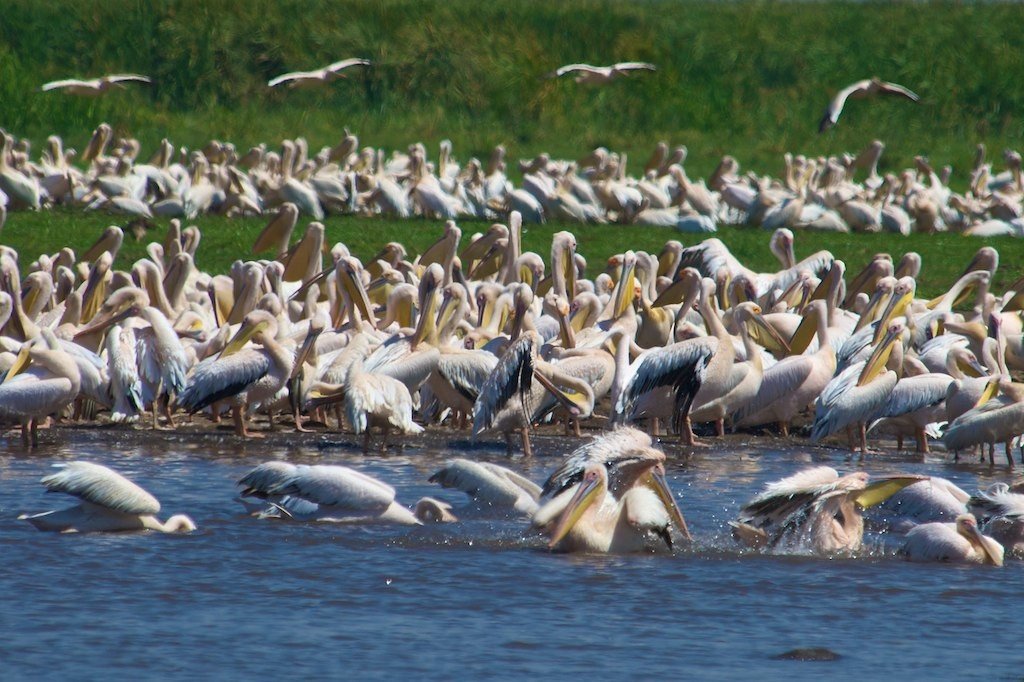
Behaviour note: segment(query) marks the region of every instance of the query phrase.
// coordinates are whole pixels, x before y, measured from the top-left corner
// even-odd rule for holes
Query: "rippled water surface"
[[[1003,569],[908,564],[888,555],[885,542],[872,536],[866,556],[833,560],[738,554],[725,524],[762,485],[814,462],[878,472],[906,471],[947,476],[969,491],[1007,477],[1006,469],[887,456],[859,463],[831,450],[780,450],[770,442],[736,441],[684,457],[669,447],[669,477],[699,546],[659,556],[585,557],[549,554],[523,521],[481,521],[422,528],[304,524],[249,518],[234,500],[236,480],[254,465],[269,459],[346,464],[392,483],[406,505],[429,493],[462,505],[462,494],[433,487],[426,479],[447,457],[464,454],[462,441],[437,437],[428,445],[387,456],[364,456],[344,446],[254,444],[133,438],[131,445],[116,445],[117,437],[68,435],[61,446],[46,446],[28,455],[9,450],[0,455],[0,595],[0,675],[3,679],[216,678],[313,678],[463,679],[472,677],[563,678],[578,674],[601,679],[631,677],[875,679],[901,677],[956,679],[1020,679],[1024,673],[1024,562],[1010,560]],[[124,473],[160,498],[166,514],[189,513],[201,530],[181,537],[150,533],[67,535],[40,533],[16,515],[71,505],[71,497],[45,493],[38,481],[57,462],[73,459],[99,461]],[[472,449],[470,456],[498,461],[542,481],[572,443],[540,437],[535,460],[509,459],[497,450]],[[804,647],[824,647],[840,656],[829,662],[774,660],[778,654]]]

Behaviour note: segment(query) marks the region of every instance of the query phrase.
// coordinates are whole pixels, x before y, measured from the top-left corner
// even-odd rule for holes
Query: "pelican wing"
[[[907,88],[901,85],[891,82],[880,81],[878,87],[881,94],[895,95],[903,97],[917,103],[920,99],[918,95]]]
[[[761,384],[755,397],[735,413],[733,417],[735,423],[739,424],[745,419],[759,412],[793,391],[804,383],[814,369],[813,360],[807,356],[792,356],[783,359],[764,372]]]
[[[896,417],[912,413],[925,408],[935,406],[944,401],[949,385],[954,380],[949,375],[937,373],[930,373],[901,379],[889,394],[888,399],[879,412],[873,415],[873,419]]]
[[[275,87],[283,83],[287,83],[293,81],[297,81],[315,79],[319,79],[319,72],[304,72],[300,71],[283,74],[268,81],[268,87]]]
[[[296,474],[296,466],[290,463],[281,461],[272,461],[258,465],[239,480],[237,484],[244,487],[240,494],[244,497],[249,496],[264,498],[271,496],[271,491],[287,483]]]
[[[320,505],[361,512],[383,512],[395,501],[395,489],[378,480],[347,467],[331,465],[298,466],[293,476],[270,491],[274,494],[292,495]]]
[[[592,463],[602,463],[609,471],[609,489],[614,489],[611,473],[619,463],[625,461],[630,451],[651,446],[652,442],[649,435],[633,427],[619,427],[609,433],[604,434],[582,445],[565,457],[562,463],[546,480],[541,490],[541,495],[545,497],[554,497],[582,481],[585,468]]]
[[[724,267],[728,271],[730,276],[734,278],[741,274],[752,273],[737,260],[722,241],[716,238],[711,238],[703,241],[699,244],[683,249],[680,255],[679,269],[690,267],[694,268],[704,277],[715,278],[719,270]]]
[[[644,70],[655,71],[657,67],[653,64],[644,62],[621,62],[614,65],[614,68],[620,71],[639,70]]]
[[[77,79],[65,79],[46,83],[41,88],[42,92],[69,87],[82,87],[90,85],[88,81]]]
[[[442,354],[437,365],[437,370],[441,377],[470,402],[475,402],[480,393],[482,387],[497,364],[497,357],[485,351],[466,351],[466,352]]]
[[[593,73],[598,73],[600,69],[591,65],[583,63],[576,63],[574,64],[564,65],[547,75],[550,78],[562,76],[566,74],[581,71]]]
[[[232,397],[258,381],[270,371],[271,361],[268,355],[255,349],[246,349],[227,357],[214,356],[199,363],[187,380],[186,386],[178,395],[177,404],[188,412],[193,413],[202,409],[217,401]]]
[[[1008,519],[1018,523],[1024,522],[1024,495],[1011,492],[1008,485],[1004,483],[996,483],[985,490],[970,498],[968,505],[971,512],[981,521],[987,523],[994,519]]]
[[[81,461],[74,461],[62,465],[59,472],[44,477],[40,482],[51,492],[60,492],[72,495],[90,503],[127,514],[150,515],[158,513],[161,505],[152,495],[120,474],[102,465]]]
[[[349,58],[332,63],[324,68],[325,71],[335,73],[356,65],[367,66],[371,65],[371,61],[360,58]]]
[[[152,80],[146,76],[138,74],[112,74],[105,77],[107,81],[112,83],[125,82],[131,82],[152,83]]]
[[[740,510],[738,524],[763,531],[765,535],[765,544],[772,546],[779,544],[785,537],[799,535],[827,499],[836,494],[846,494],[835,485],[839,479],[838,473],[830,467],[823,466],[807,469],[787,478],[766,485],[765,490]]]
[[[503,467],[491,464],[474,462],[466,459],[457,459],[451,461],[443,468],[430,477],[429,481],[446,487],[460,490],[476,500],[497,508],[514,507],[525,496],[530,497],[535,503],[539,494],[539,486]]]
[[[871,79],[866,79],[856,82],[839,91],[828,104],[819,124],[819,134],[836,124],[848,98],[855,93],[866,92],[871,83]]]
[[[495,418],[513,396],[517,395],[524,396],[528,395],[532,385],[537,342],[539,337],[533,332],[524,334],[518,339],[510,344],[480,389],[480,393],[473,407],[474,434],[491,427]],[[524,411],[528,414],[532,414],[532,409],[524,403]]]
[[[692,402],[704,380],[706,369],[717,349],[718,340],[712,336],[690,340],[655,349],[644,356],[620,397],[617,412],[627,418],[631,418],[634,408],[640,397],[660,387],[670,387],[673,391],[675,406],[673,418],[674,425],[678,429],[689,412]]]

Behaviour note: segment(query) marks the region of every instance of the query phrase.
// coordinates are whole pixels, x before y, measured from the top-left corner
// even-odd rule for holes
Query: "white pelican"
[[[262,437],[262,434],[250,432],[247,428],[247,413],[250,408],[275,397],[285,385],[291,373],[293,362],[292,352],[276,341],[278,325],[275,316],[263,310],[254,310],[246,315],[235,335],[220,353],[199,363],[187,379],[186,387],[178,395],[177,404],[187,411],[193,413],[220,401],[227,401],[232,407],[236,433],[243,437]],[[263,348],[244,348],[250,339]]]
[[[478,514],[497,515],[515,514],[532,516],[537,510],[541,491],[541,487],[519,474],[505,467],[487,462],[477,462],[460,458],[449,461],[429,478],[430,482],[439,484],[446,488],[456,488],[473,498],[472,511]],[[460,510],[459,517],[463,516],[464,512]]]
[[[25,447],[32,446],[38,445],[37,431],[39,420],[51,414],[59,412],[77,397],[81,388],[81,372],[74,358],[62,348],[61,344],[50,330],[43,328],[40,336],[24,343],[15,361],[0,384],[0,414],[20,420],[22,442]]]
[[[62,492],[82,499],[81,504],[69,508],[30,515],[22,514],[17,518],[27,521],[41,531],[74,532],[99,532],[141,530],[145,529],[166,532],[190,532],[196,530],[196,524],[186,515],[175,515],[162,523],[155,517],[161,507],[157,499],[127,478],[103,465],[82,461],[73,461],[59,466],[61,471],[43,478],[41,482],[49,492]]]
[[[630,72],[639,70],[656,71],[655,65],[643,62],[622,62],[607,66],[596,66],[580,63],[565,65],[548,74],[549,78],[560,77],[567,74],[574,74],[576,83],[597,84],[606,84],[619,77],[628,75]]]
[[[907,88],[896,83],[886,82],[875,77],[870,79],[865,79],[851,84],[839,91],[829,103],[819,124],[819,133],[824,132],[836,124],[848,98],[861,98],[877,94],[896,95],[918,103],[919,97]]]
[[[617,499],[610,494],[608,488],[608,471],[602,463],[592,462],[585,467],[579,484],[557,496],[538,510],[533,519],[533,526],[549,530],[549,548],[569,552],[610,553],[625,553],[646,551],[652,548],[651,538],[656,538],[672,548],[672,525],[678,523],[681,533],[686,525],[664,478],[664,454],[650,448],[650,457],[636,459],[631,465],[628,485]]]
[[[291,87],[312,84],[326,83],[333,79],[346,77],[340,72],[354,66],[368,66],[372,63],[366,59],[356,58],[350,58],[335,62],[323,68],[311,71],[290,72],[271,79],[268,83],[268,87],[275,87],[281,84],[287,84]]]
[[[820,554],[857,551],[861,545],[864,527],[861,510],[880,503],[898,491],[924,478],[920,476],[892,476],[869,484],[867,472],[855,472],[841,477],[832,467],[821,466],[807,469],[784,479],[767,484],[763,492],[741,508],[738,520],[730,523],[735,538],[749,547],[811,551]]]
[[[372,477],[347,467],[334,465],[292,465],[286,462],[269,462],[258,466],[238,481],[244,488],[240,495],[266,500],[268,509],[259,515],[283,518],[350,523],[381,522],[414,525],[421,524],[413,512],[396,502],[394,488]],[[252,509],[251,503],[245,503],[247,508]]]
[[[74,95],[97,96],[105,93],[114,87],[124,87],[123,83],[135,82],[148,84],[152,82],[149,77],[137,74],[110,74],[98,78],[85,80],[77,79],[68,79],[49,82],[40,87],[43,92],[58,90]]]
[[[957,517],[955,523],[929,523],[918,525],[908,532],[900,552],[910,561],[930,562],[977,563],[1003,566],[1004,548],[994,539],[981,533],[978,528],[977,521],[972,514],[964,514]]]
[[[563,373],[555,365],[539,360],[538,349],[542,342],[538,333],[528,330],[510,344],[485,382],[473,407],[474,436],[486,430],[500,431],[505,434],[507,448],[511,449],[511,433],[517,430],[521,433],[524,455],[533,456],[529,438],[529,430],[533,423],[544,416],[560,402],[572,416],[586,418],[592,413],[594,397],[591,387],[584,381]]]
[[[987,489],[970,498],[968,505],[971,511],[982,522],[984,530],[1009,551],[1018,554],[1024,553],[1024,494],[1013,492],[1006,483],[995,483]]]

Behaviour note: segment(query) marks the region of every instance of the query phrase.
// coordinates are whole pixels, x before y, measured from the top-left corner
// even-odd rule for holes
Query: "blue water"
[[[269,459],[346,464],[390,482],[407,505],[428,494],[463,504],[463,497],[427,483],[427,477],[455,451],[444,438],[394,456],[366,457],[344,447],[236,445],[229,440],[138,440],[126,447],[69,432],[34,453],[0,451],[0,679],[202,679],[343,677],[356,679],[589,678],[806,679],[1023,679],[1024,562],[1010,560],[1004,568],[908,564],[892,556],[878,537],[866,539],[872,549],[859,558],[827,559],[740,554],[729,537],[726,523],[763,484],[812,463],[882,472],[932,473],[950,478],[969,491],[1011,476],[1005,468],[892,455],[851,462],[839,450],[782,449],[778,441],[730,443],[683,457],[670,445],[669,478],[699,545],[672,555],[603,557],[552,555],[522,521],[480,521],[423,528],[302,524],[246,517],[236,502],[234,482],[253,465]],[[158,496],[167,515],[184,512],[195,518],[200,531],[183,537],[149,533],[62,535],[38,532],[16,515],[70,505],[71,497],[45,493],[38,481],[55,462],[84,458],[116,468]],[[500,450],[474,450],[470,455],[509,465],[541,482],[572,443],[540,437],[535,460],[507,459]],[[773,660],[778,654],[802,647],[825,647],[840,656],[831,662]]]

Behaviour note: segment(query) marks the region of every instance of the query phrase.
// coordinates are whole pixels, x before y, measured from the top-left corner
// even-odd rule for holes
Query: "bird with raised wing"
[[[644,62],[622,62],[607,66],[594,66],[583,63],[565,65],[548,74],[549,78],[561,77],[567,74],[573,74],[575,82],[590,84],[606,84],[620,77],[628,75],[635,71],[656,71],[655,65]]]
[[[358,58],[349,58],[332,63],[323,68],[310,71],[300,71],[283,74],[268,81],[268,87],[275,87],[279,85],[286,84],[290,87],[319,84],[346,77],[341,73],[346,69],[356,66],[368,66],[372,64],[369,60]]]
[[[137,74],[111,74],[93,79],[67,79],[48,82],[42,86],[41,90],[45,92],[57,90],[70,94],[84,96],[98,96],[104,94],[115,87],[124,88],[124,83],[134,82],[148,84],[153,83],[149,77]]]
[[[848,98],[862,98],[879,94],[900,96],[915,102],[919,101],[919,96],[905,87],[895,83],[883,81],[876,77],[855,82],[839,91],[829,103],[819,124],[819,133],[824,132],[836,124]]]
[[[22,514],[18,519],[27,521],[40,530],[68,533],[77,532],[102,532],[140,530],[157,530],[163,532],[190,532],[196,530],[196,524],[186,515],[176,515],[161,523],[155,516],[161,509],[159,501],[145,490],[122,475],[103,465],[82,461],[74,461],[59,465],[60,471],[45,477],[40,482],[51,492],[62,492],[79,498],[82,502],[77,506],[32,515]]]

